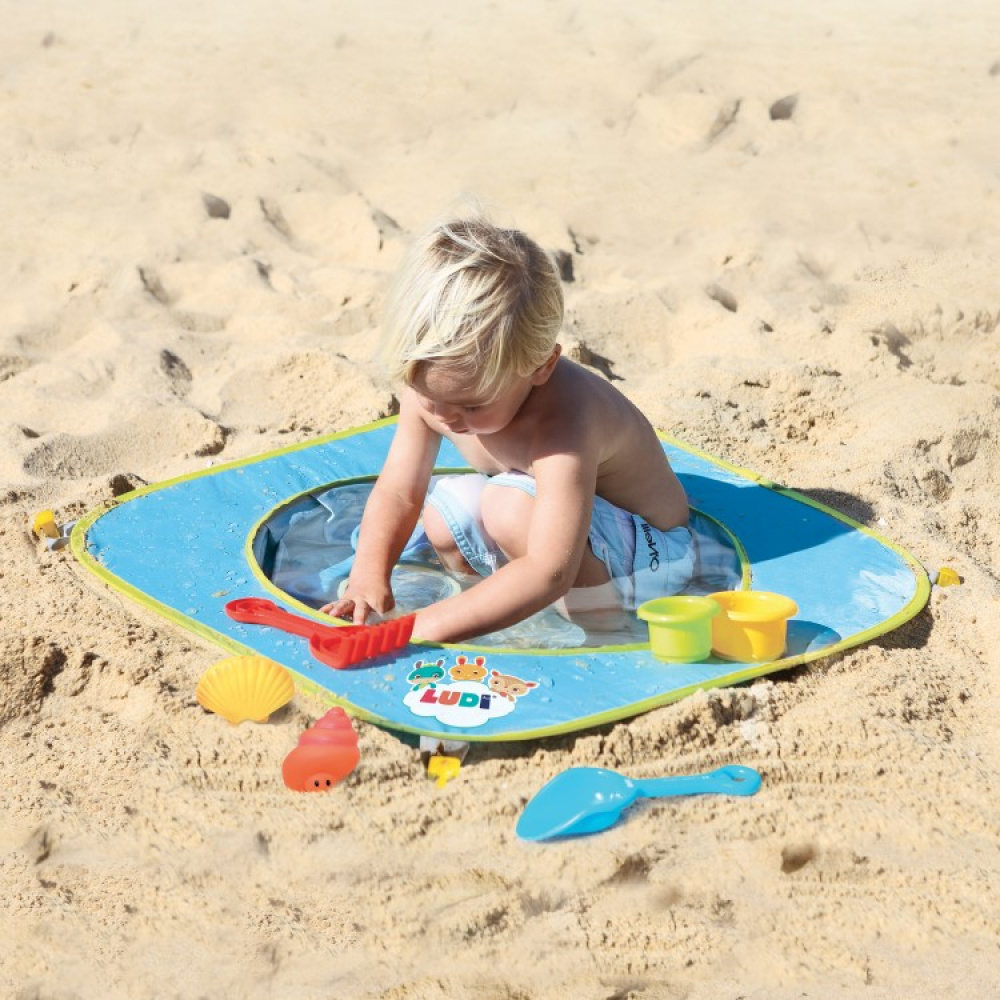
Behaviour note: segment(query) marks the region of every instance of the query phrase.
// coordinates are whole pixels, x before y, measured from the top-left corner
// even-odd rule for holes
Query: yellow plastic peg
[[[50,510],[46,510],[39,513],[34,520],[32,530],[35,535],[40,538],[45,537],[53,539],[59,538],[61,534],[60,530],[55,520],[54,513]]]
[[[448,756],[436,755],[430,758],[427,765],[427,773],[429,777],[436,779],[435,783],[437,788],[444,788],[449,781],[457,776],[461,766],[461,761],[457,758]]]

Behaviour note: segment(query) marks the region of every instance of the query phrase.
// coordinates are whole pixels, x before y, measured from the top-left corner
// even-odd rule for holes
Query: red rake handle
[[[310,639],[310,652],[322,662],[336,669],[340,669],[405,646],[411,637],[415,618],[413,614],[376,625],[336,626],[325,626],[308,619],[285,611],[269,600],[250,598],[230,602],[224,607],[228,616],[241,623],[267,625]]]
[[[339,630],[336,626],[321,624],[311,619],[285,611],[272,601],[260,598],[245,598],[228,602],[225,607],[226,614],[232,619],[245,624],[265,625],[307,638],[322,637]]]

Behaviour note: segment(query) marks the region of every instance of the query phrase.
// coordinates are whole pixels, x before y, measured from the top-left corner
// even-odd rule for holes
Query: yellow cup
[[[743,662],[769,661],[779,658],[784,651],[787,634],[787,620],[798,611],[797,605],[789,598],[779,594],[761,591],[723,591],[708,596],[720,606],[721,613],[712,620],[712,649],[721,658]]]
[[[712,633],[711,620],[721,611],[718,603],[706,597],[680,595],[654,599],[639,606],[636,612],[637,616],[648,623],[651,651],[657,659],[668,662],[696,662],[706,659],[712,652]]]

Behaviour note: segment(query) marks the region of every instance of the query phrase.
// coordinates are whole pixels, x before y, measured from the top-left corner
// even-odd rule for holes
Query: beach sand
[[[578,1000],[990,997],[1000,994],[1000,736],[1000,517],[1000,9],[993,0],[804,4],[518,2],[451,5],[264,3],[55,3],[4,4],[0,51],[0,576],[0,995],[27,999],[208,997]],[[952,566],[964,584],[934,590],[929,607],[905,627],[861,648],[735,689],[712,691],[605,729],[539,742],[474,748],[459,777],[441,791],[425,780],[417,753],[390,733],[359,722],[361,765],[330,795],[296,796],[281,785],[280,760],[323,707],[301,696],[269,724],[232,727],[195,704],[194,684],[221,651],[106,588],[63,551],[49,553],[28,531],[40,509],[68,522],[121,491],[367,422],[392,411],[393,393],[371,358],[387,284],[409,235],[471,198],[569,259],[566,350],[613,377],[657,426],[690,444],[824,501],[908,548],[931,571]],[[692,773],[733,761],[759,768],[765,783],[753,800],[709,797],[643,808],[603,836],[547,846],[524,844],[512,832],[523,802],[567,765],[597,764],[640,776]]]

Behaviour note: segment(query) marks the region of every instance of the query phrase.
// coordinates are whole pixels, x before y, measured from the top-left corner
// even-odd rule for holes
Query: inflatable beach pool
[[[698,663],[663,663],[651,654],[643,623],[636,621],[614,636],[588,635],[548,610],[524,626],[463,644],[415,643],[347,670],[334,670],[311,657],[306,639],[267,627],[237,623],[226,615],[225,604],[238,598],[268,598],[288,609],[330,624],[314,610],[331,597],[342,580],[327,570],[350,554],[350,539],[368,492],[384,461],[395,426],[391,419],[137,490],[86,515],[74,528],[71,544],[78,561],[110,585],[230,652],[258,652],[293,670],[298,685],[377,724],[417,734],[462,741],[521,740],[586,728],[635,715],[705,688],[736,684],[855,646],[899,626],[921,610],[930,591],[926,574],[911,555],[850,519],[806,497],[661,436],[663,447],[688,493],[701,561],[694,592],[747,588],[788,595],[799,609],[789,623],[783,656],[766,662],[740,663],[713,657]],[[393,585],[402,609],[449,594],[457,584],[432,564],[398,566]],[[440,471],[462,471],[462,457],[446,442],[439,457]]]

